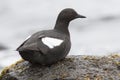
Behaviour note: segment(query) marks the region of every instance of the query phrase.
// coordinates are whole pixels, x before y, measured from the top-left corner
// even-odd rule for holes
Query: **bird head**
[[[58,20],[63,21],[70,22],[70,21],[75,19],[78,18],[87,18],[85,16],[78,14],[75,10],[70,8],[65,8],[67,9],[64,9],[60,12],[58,16]]]

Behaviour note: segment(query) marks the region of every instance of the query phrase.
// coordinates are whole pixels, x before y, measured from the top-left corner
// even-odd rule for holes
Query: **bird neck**
[[[65,21],[63,21],[57,20],[55,26],[55,28],[54,29],[62,32],[66,34],[67,35],[69,35],[69,29],[68,31],[69,22]]]

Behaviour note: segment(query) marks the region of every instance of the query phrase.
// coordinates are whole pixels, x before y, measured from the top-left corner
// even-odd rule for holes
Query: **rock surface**
[[[7,49],[7,47],[1,44],[0,45],[0,51],[3,50]]]
[[[118,55],[112,55],[110,56],[103,57],[87,56],[68,56],[66,59],[59,62],[50,66],[47,66],[33,65],[26,61],[22,60],[21,60],[7,68],[3,70],[0,76],[0,80],[120,80],[120,56]]]

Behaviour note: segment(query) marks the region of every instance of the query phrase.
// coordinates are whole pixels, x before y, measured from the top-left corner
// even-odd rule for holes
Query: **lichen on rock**
[[[0,76],[0,80],[119,80],[120,78],[120,56],[118,55],[113,55],[104,57],[88,56],[69,56],[63,60],[58,62],[59,63],[54,64],[50,66],[43,66],[36,64],[34,64],[34,65],[26,61],[22,60],[21,60],[9,67],[3,70]]]

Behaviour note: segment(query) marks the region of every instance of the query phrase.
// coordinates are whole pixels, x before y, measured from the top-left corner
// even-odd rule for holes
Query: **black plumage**
[[[37,63],[43,65],[49,65],[54,63],[60,60],[65,58],[69,52],[71,47],[70,34],[68,29],[69,23],[72,20],[78,18],[84,18],[86,17],[78,14],[77,13],[74,9],[68,8],[63,10],[62,10],[58,16],[55,26],[53,30],[46,30],[40,31],[34,34],[20,45],[17,49],[17,52],[18,50],[22,58],[32,63]],[[61,44],[60,44],[56,46],[52,45],[55,47],[51,48],[49,47],[51,46],[47,46],[44,42],[43,39],[47,39],[45,38],[50,38],[57,39],[62,41]]]

